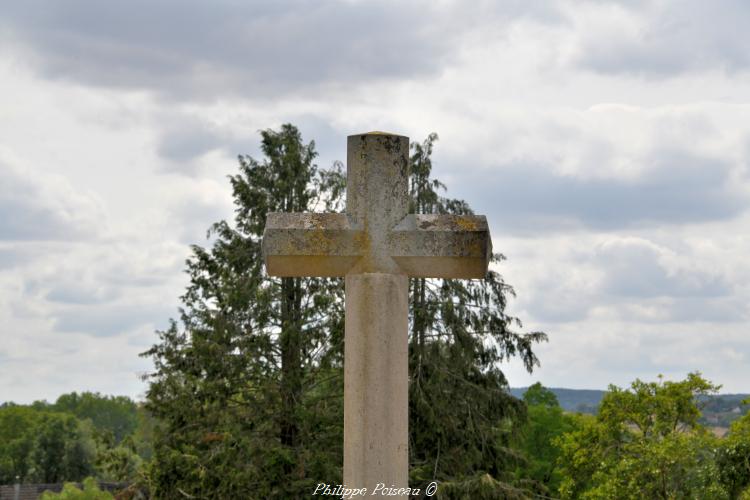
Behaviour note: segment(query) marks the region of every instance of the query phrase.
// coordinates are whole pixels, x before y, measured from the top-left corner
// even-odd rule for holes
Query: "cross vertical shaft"
[[[408,214],[408,139],[404,137],[376,134],[349,136],[347,162],[347,213],[356,225],[363,228],[365,241],[361,259],[346,276],[345,288],[346,298],[344,392],[344,484],[350,487],[366,487],[370,493],[382,482],[386,487],[407,488],[408,482],[408,278],[391,257],[388,245],[389,231]]]

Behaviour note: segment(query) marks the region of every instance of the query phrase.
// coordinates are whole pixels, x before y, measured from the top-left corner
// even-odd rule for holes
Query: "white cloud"
[[[25,170],[20,166],[20,162],[7,147],[0,147],[0,240],[73,240],[90,237],[100,232],[104,221],[105,213],[98,199],[90,194],[82,194],[75,191],[62,175],[39,176]]]
[[[571,10],[571,17],[578,23],[579,42],[571,62],[598,72],[631,75],[655,78],[673,77],[691,71],[717,68],[728,72],[747,71],[750,67],[750,46],[745,33],[750,14],[747,3],[740,0],[728,0],[720,2],[706,2],[693,0],[684,2],[661,1],[641,3],[589,3],[586,8]]]
[[[448,23],[450,13],[417,4],[355,4],[333,1],[311,4],[299,1],[282,5],[272,2],[239,3],[228,1],[213,2],[210,6],[199,2],[131,2],[127,6],[79,0],[62,4],[33,1],[4,7],[5,43],[14,43],[44,76],[106,87],[148,89],[167,99],[188,100],[198,98],[212,100],[230,93],[237,95],[248,92],[270,96],[283,92],[295,93],[370,80],[387,80],[437,72],[450,51],[457,26]]]

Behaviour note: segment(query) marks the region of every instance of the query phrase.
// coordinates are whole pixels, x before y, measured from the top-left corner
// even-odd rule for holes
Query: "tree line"
[[[54,403],[37,401],[29,405],[19,405],[7,402],[0,405],[0,484],[29,483],[57,483],[65,481],[81,481],[90,475],[102,481],[134,481],[143,464],[151,458],[151,431],[154,422],[142,406],[124,396],[107,396],[89,392],[73,393],[61,395]]]
[[[636,379],[627,389],[612,386],[606,391],[596,415],[563,411],[554,393],[537,382],[524,393],[521,405],[526,409],[524,418],[511,423],[508,454],[514,455],[500,475],[481,466],[462,475],[443,476],[436,498],[533,498],[592,499],[681,498],[750,499],[750,413],[734,421],[727,436],[717,437],[699,422],[706,396],[719,389],[697,373],[690,373],[685,380],[644,382]],[[112,495],[96,488],[96,480],[127,482],[134,486],[124,498],[156,497],[177,498],[184,482],[154,488],[160,465],[152,459],[155,423],[142,406],[125,397],[70,392],[51,404],[41,401],[28,405],[3,404],[0,408],[0,484],[83,482],[82,490],[68,484],[61,494],[45,493],[45,500],[112,499]],[[171,495],[158,488],[175,488],[178,495]],[[418,475],[411,464],[412,481]],[[261,498],[250,491],[244,497]]]

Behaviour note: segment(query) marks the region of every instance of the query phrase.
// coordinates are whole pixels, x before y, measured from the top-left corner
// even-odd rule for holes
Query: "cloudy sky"
[[[421,141],[433,130],[441,136],[434,155],[435,174],[449,186],[449,195],[466,199],[489,219],[495,248],[508,257],[499,270],[518,292],[510,311],[524,320],[524,329],[548,331],[550,342],[536,349],[543,365],[530,376],[515,362],[504,366],[513,387],[540,380],[548,386],[599,388],[662,375],[676,380],[697,369],[728,392],[750,392],[750,233],[750,3],[743,0],[482,2],[246,1],[133,0],[126,2],[28,0],[0,4],[0,401],[30,402],[78,389],[141,397],[145,387],[138,377],[151,363],[138,357],[175,315],[186,280],[183,270],[190,243],[203,244],[210,223],[233,216],[228,176],[237,171],[237,154],[258,155],[258,131],[291,122],[318,145],[320,167],[345,158],[346,135],[371,130],[389,130]]]

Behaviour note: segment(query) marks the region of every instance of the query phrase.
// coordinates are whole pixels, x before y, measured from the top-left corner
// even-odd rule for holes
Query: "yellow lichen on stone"
[[[308,243],[307,248],[313,249],[313,254],[324,254],[328,252],[333,242],[329,236],[325,234],[325,232],[321,230],[315,230],[305,233],[305,235]]]
[[[371,248],[370,240],[369,236],[366,231],[362,231],[357,233],[354,239],[356,247],[359,251],[359,255],[369,255]]]
[[[461,229],[465,231],[475,231],[478,229],[477,224],[475,218],[471,217],[458,217],[456,220],[456,225]]]

